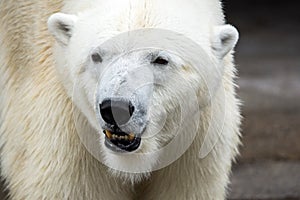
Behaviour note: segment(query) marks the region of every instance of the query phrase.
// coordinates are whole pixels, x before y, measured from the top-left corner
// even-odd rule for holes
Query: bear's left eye
[[[166,65],[168,65],[169,61],[167,60],[169,59],[159,56],[153,61],[152,62],[153,64]]]
[[[93,62],[97,63],[101,63],[103,61],[101,55],[98,53],[93,53],[91,56],[91,57],[93,61]]]

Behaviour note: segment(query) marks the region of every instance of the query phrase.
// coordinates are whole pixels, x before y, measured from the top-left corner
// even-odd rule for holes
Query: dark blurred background
[[[239,84],[238,94],[243,101],[242,113],[244,117],[242,129],[243,137],[242,141],[241,154],[233,169],[232,180],[229,197],[231,199],[248,199],[267,200],[300,199],[300,1],[242,0],[225,0],[224,7],[228,22],[236,26],[240,32],[240,40],[236,50],[236,62],[239,73],[238,86]],[[4,198],[0,188],[0,200]]]
[[[236,26],[240,32],[240,40],[236,50],[236,62],[239,73],[238,85],[240,86],[238,93],[243,102],[242,112],[244,117],[242,129],[243,137],[242,141],[241,154],[233,170],[230,199],[300,199],[300,5],[300,1],[242,0],[226,0],[224,6],[228,22]]]

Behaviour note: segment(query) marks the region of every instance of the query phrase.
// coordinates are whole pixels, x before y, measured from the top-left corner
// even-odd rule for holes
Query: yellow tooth
[[[123,139],[128,140],[128,136],[127,135],[123,137],[125,138]]]
[[[129,135],[129,139],[131,142],[134,138],[135,137],[133,133],[130,133]]]
[[[110,131],[106,130],[105,131],[106,136],[110,139],[112,138],[112,135]]]

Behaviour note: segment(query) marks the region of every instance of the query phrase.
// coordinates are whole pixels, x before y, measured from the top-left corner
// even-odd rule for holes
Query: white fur
[[[225,56],[233,49],[237,42],[239,37],[239,33],[237,31],[233,26],[229,25],[225,25],[223,26],[219,26],[215,27],[214,34],[214,38],[212,42],[212,46],[214,50],[215,50],[217,54],[221,59]]]
[[[72,31],[76,22],[77,17],[73,15],[61,14],[63,13],[58,13],[51,16],[50,17],[48,21],[49,23],[48,28],[49,26],[49,31],[54,35],[58,42],[59,42],[64,45],[68,45],[66,44],[68,43],[72,33]],[[65,30],[61,30],[60,28],[64,28],[69,30],[70,31]],[[59,27],[63,25],[66,25],[63,27]]]
[[[109,1],[99,0],[85,1],[65,0],[63,4],[60,0],[55,0],[51,5],[42,1],[34,3],[19,3],[5,2],[0,4],[0,87],[3,88],[0,93],[0,138],[2,175],[6,178],[12,199],[172,199],[225,199],[231,164],[238,151],[240,118],[239,111],[239,102],[235,96],[234,82],[235,72],[231,52],[238,39],[238,32],[231,25],[225,25],[220,3],[216,0],[169,0],[163,1],[113,0]],[[160,126],[160,122],[167,116],[166,123],[161,132],[151,137],[144,139],[138,153],[155,151],[170,141],[179,129],[188,137],[192,137],[189,132],[195,132],[195,140],[185,153],[173,163],[166,167],[150,173],[158,162],[168,162],[167,158],[184,148],[180,137],[176,143],[177,149],[171,148],[147,159],[143,157],[132,157],[111,152],[103,146],[103,134],[98,142],[102,145],[96,154],[109,164],[127,168],[141,169],[145,173],[128,173],[106,167],[88,152],[78,137],[78,127],[86,134],[97,135],[101,129],[95,113],[94,93],[97,88],[97,83],[105,69],[95,68],[87,62],[91,52],[105,41],[121,33],[143,28],[156,28],[165,29],[182,34],[191,39],[204,49],[206,56],[217,63],[218,69],[207,66],[203,70],[207,75],[208,88],[214,88],[214,94],[209,96],[203,82],[196,69],[175,55],[171,55],[175,67],[159,77],[167,89],[153,94],[153,104],[146,104],[149,108],[149,128],[145,134],[151,135]],[[192,94],[193,91],[199,91],[198,102],[204,102],[208,95],[211,101],[195,113],[190,112],[185,118],[199,116],[200,121],[186,120],[180,128],[176,126],[180,113],[176,99],[185,102],[185,94]],[[141,54],[137,53],[124,58],[116,64],[123,67],[127,62],[137,66]],[[59,11],[70,14],[57,13],[51,16],[48,21],[49,30],[56,39],[56,45],[46,31],[46,20],[50,14]],[[111,47],[103,60],[108,60],[120,49]],[[207,144],[214,144],[210,151],[199,156],[199,151]],[[162,106],[166,113],[154,109],[155,104]],[[68,29],[67,33],[57,27],[64,23]],[[213,134],[206,136],[209,126]],[[33,9],[36,14],[32,15]]]

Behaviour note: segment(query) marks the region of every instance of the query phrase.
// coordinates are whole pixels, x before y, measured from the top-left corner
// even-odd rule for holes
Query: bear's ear
[[[219,58],[222,59],[234,48],[238,40],[239,36],[239,34],[236,28],[230,25],[220,25],[222,26],[218,26],[214,27],[213,34],[212,47],[214,51]]]
[[[74,15],[65,14],[61,13],[56,13],[52,15],[51,15],[48,20],[48,28],[51,34],[54,36],[58,43],[65,46],[68,44],[69,40],[71,37],[73,32],[74,26],[77,20],[77,17]]]

